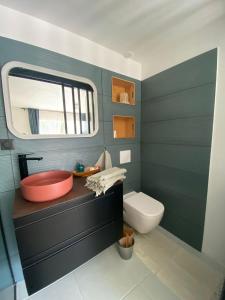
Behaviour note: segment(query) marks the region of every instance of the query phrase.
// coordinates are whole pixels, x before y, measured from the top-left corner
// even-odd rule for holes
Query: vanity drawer
[[[122,233],[123,224],[123,220],[119,219],[106,225],[66,248],[62,248],[62,250],[51,256],[36,263],[29,267],[23,269],[24,275],[26,282],[28,293],[31,294],[53,282],[66,274],[82,264],[112,244],[120,238]]]
[[[101,197],[93,198],[82,204],[74,206],[41,219],[30,223],[20,227],[16,228],[16,236],[22,264],[24,267],[26,265],[25,260],[29,259],[43,252],[48,250],[55,246],[60,244],[72,238],[73,242],[80,238],[85,232],[89,232],[108,223],[112,222],[114,220],[122,218],[122,209],[123,205],[122,192],[122,185],[116,188],[111,190]]]

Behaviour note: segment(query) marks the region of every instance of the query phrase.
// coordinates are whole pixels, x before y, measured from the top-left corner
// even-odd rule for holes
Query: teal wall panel
[[[112,114],[117,115],[125,115],[129,116],[129,115],[133,116],[137,119],[139,120],[140,119],[141,111],[141,102],[137,102],[137,104],[133,106],[124,104],[113,103],[112,100],[110,103],[110,97],[106,96],[103,96],[104,114],[104,121],[108,121],[108,122],[112,120]]]
[[[75,75],[86,77],[92,80],[95,84],[99,93],[102,94],[102,90],[101,79],[102,69],[96,66],[82,62],[78,60],[44,49],[13,40],[4,38],[1,38],[1,47],[0,64],[2,65],[9,61],[16,60],[23,62],[32,64],[68,73]]]
[[[160,165],[186,171],[194,172],[198,174],[207,174],[209,170],[208,162],[210,158],[210,147],[193,146],[164,144],[145,144],[143,148],[142,153],[143,157],[142,160],[144,164],[146,158],[147,162],[149,162]]]
[[[5,117],[0,117],[0,129],[1,127],[0,134],[0,139],[7,139],[8,137],[7,129],[6,125],[6,121]]]
[[[96,136],[89,138],[53,139],[29,140],[24,140],[17,138],[7,130],[5,119],[5,115],[2,90],[0,82],[0,138],[10,138],[14,140],[14,145],[15,149],[11,151],[0,151],[0,206],[7,238],[8,245],[13,263],[13,268],[17,282],[23,278],[14,234],[12,220],[12,206],[15,188],[18,188],[20,180],[17,157],[18,153],[31,152],[35,155],[42,156],[43,160],[39,162],[35,161],[28,162],[29,172],[32,173],[52,169],[65,169],[72,170],[78,160],[90,165],[95,163],[105,147],[112,153],[113,166],[120,166],[119,159],[119,151],[130,149],[132,154],[132,163],[121,165],[128,169],[127,178],[124,183],[124,191],[140,190],[140,124],[141,110],[140,106],[141,94],[141,82],[125,76],[80,61],[51,51],[9,39],[0,37],[0,67],[10,61],[19,61],[40,66],[67,73],[88,78],[93,81],[97,88],[98,96],[99,126],[99,130]],[[129,80],[135,81],[137,93],[137,104],[130,109],[128,106],[115,104],[115,107],[111,102],[111,81],[112,75]],[[116,113],[135,115],[137,127],[138,137],[130,140],[114,140],[112,130],[112,114]]]
[[[199,207],[205,207],[205,203],[200,200],[198,203],[197,199],[204,199],[207,195],[207,188],[208,176],[178,169],[156,164],[149,163],[145,162],[145,164],[142,164],[142,186],[146,191],[150,192],[151,189],[155,193],[160,193],[161,190],[168,191],[174,191],[174,194],[185,196],[192,199],[196,199],[195,204]],[[190,211],[181,212],[181,214],[184,214],[184,218],[189,214],[187,213],[192,213],[191,209]],[[204,212],[198,211],[198,215],[204,215]],[[181,205],[183,205],[182,201],[183,197],[180,197]],[[168,199],[160,199],[160,201],[165,201]],[[175,206],[174,208],[175,212],[177,209]],[[170,203],[168,200],[168,206]],[[151,172],[148,171],[151,170]],[[166,212],[165,215],[166,218]]]
[[[1,218],[0,219],[0,243],[0,279],[1,277],[0,284],[0,297],[2,300],[1,296],[3,292],[3,290],[9,289],[11,286],[13,290],[13,279],[10,266],[10,263],[8,259],[7,250],[4,237],[4,233],[3,232]],[[14,299],[13,295],[12,297],[7,298],[8,300],[12,300]],[[4,298],[2,299],[6,299],[6,298],[2,297]]]
[[[217,50],[215,49],[176,66],[147,79],[142,82],[141,131],[141,187],[142,191],[154,197],[163,203],[165,207],[165,212],[161,225],[194,247],[201,251],[202,243],[206,203],[212,131],[215,91],[216,72]]]
[[[177,65],[169,69],[144,80],[142,86],[142,100],[150,99],[168,95],[179,91],[191,89],[194,87],[196,87],[210,83],[214,83],[216,78],[217,51],[218,50],[214,49],[201,55],[191,59],[183,63]]]
[[[0,192],[3,192],[12,190],[14,188],[13,171],[12,172],[11,156],[9,155],[5,156],[0,156],[0,164],[1,168],[0,177]]]
[[[182,118],[152,122],[142,122],[142,143],[162,143],[175,144],[198,145],[207,146],[211,145],[211,134],[212,130],[213,116],[199,116],[201,117]],[[144,103],[143,108],[144,110]]]
[[[202,86],[195,87],[190,89],[179,91],[176,93],[152,99],[146,99],[144,103],[145,108],[142,112],[142,117],[145,122],[149,121],[156,121],[173,119],[182,118],[190,118],[190,117],[211,115],[213,108],[214,103],[211,101],[214,96],[215,92],[215,84],[213,83]]]

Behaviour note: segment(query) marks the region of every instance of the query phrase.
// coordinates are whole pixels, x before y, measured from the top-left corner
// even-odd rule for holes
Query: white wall
[[[80,60],[110,70],[138,79],[141,79],[141,64],[133,60],[125,58],[124,56],[118,53],[89,40],[85,38],[39,19],[6,7],[0,5],[0,36],[1,36],[17,40],[54,51]]]
[[[225,267],[225,19],[223,19],[211,24],[200,31],[196,32],[190,36],[185,36],[181,39],[177,40],[175,44],[166,44],[162,42],[158,47],[149,52],[149,56],[143,64],[143,78],[147,78],[166,69],[202,53],[214,48],[218,47],[218,55],[217,78],[213,133],[209,178],[207,204],[203,244],[202,251],[214,259]]]

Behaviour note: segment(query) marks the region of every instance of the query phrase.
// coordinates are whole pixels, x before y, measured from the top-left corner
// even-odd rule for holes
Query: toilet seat
[[[129,197],[124,199],[124,201],[125,209],[129,207],[131,209],[133,209],[143,216],[147,217],[151,217],[159,215],[164,211],[164,207],[163,204],[151,197],[141,192],[137,193],[135,193]]]

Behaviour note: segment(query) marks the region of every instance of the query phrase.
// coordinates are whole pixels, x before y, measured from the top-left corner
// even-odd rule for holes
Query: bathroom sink
[[[29,176],[25,178],[20,182],[22,194],[25,199],[29,201],[36,202],[41,202],[54,200],[68,193],[72,189],[73,183],[73,177],[72,173],[68,171],[58,170],[51,170],[53,171],[48,171],[34,174]]]

